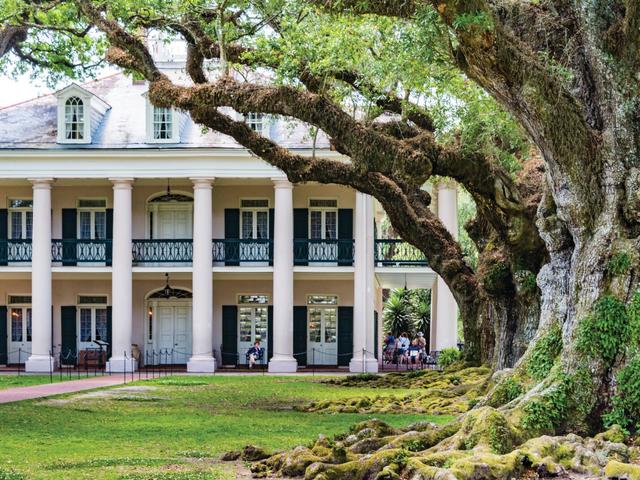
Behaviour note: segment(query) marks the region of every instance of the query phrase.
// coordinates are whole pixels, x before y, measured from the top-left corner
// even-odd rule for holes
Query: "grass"
[[[42,384],[50,383],[50,375],[26,375],[4,374],[0,374],[0,390],[8,388],[37,385]],[[59,376],[53,375],[53,383],[61,381]],[[67,378],[63,377],[62,381],[67,380]],[[0,480],[2,480],[1,475]]]
[[[364,395],[389,395],[407,393],[400,390],[330,387],[308,377],[268,377],[256,376],[180,377],[176,376],[133,384],[156,389],[141,392],[109,389],[106,396],[65,395],[54,400],[39,400],[0,405],[0,480],[48,479],[192,480],[237,478],[232,465],[220,464],[216,459],[223,453],[251,443],[274,451],[308,443],[322,433],[332,435],[346,431],[351,424],[374,416],[357,414],[323,414],[297,412],[292,407],[314,400],[336,399]],[[428,420],[440,423],[448,422],[452,417],[430,417],[418,414],[389,414],[375,416],[397,427],[419,420]]]

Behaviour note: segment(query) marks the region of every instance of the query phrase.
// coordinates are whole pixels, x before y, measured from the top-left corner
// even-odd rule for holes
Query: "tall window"
[[[337,200],[329,199],[311,199],[309,205],[310,205],[309,214],[309,235],[311,239],[333,240],[337,239]]]
[[[78,238],[84,240],[102,240],[106,239],[106,199],[80,199],[78,202]]]
[[[265,119],[264,114],[260,113],[247,113],[244,117],[247,124],[250,128],[258,133],[262,134],[264,130],[265,126]]]
[[[9,239],[20,240],[32,239],[33,215],[32,210],[33,202],[31,199],[9,199]]]
[[[168,140],[172,139],[173,133],[173,113],[170,108],[158,107],[153,106],[153,140]]]
[[[107,296],[81,296],[78,298],[79,308],[79,320],[80,342],[92,342],[96,340],[103,341],[107,341],[107,310],[106,306],[107,300]]]
[[[246,239],[267,239],[269,235],[269,222],[268,199],[241,199],[241,238]]]
[[[65,138],[68,140],[83,140],[85,133],[85,121],[84,102],[78,97],[73,96],[66,100],[65,105]]]

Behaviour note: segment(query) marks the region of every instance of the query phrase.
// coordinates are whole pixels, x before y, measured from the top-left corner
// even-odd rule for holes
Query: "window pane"
[[[11,239],[22,239],[22,212],[11,212]]]
[[[242,211],[242,239],[248,239],[253,238],[253,211]]]
[[[94,239],[106,239],[106,212],[102,211],[97,211],[94,213],[95,217],[95,234]]]
[[[104,199],[94,199],[88,198],[90,199],[79,199],[78,202],[78,207],[81,208],[105,208],[106,206],[106,200]]]
[[[107,309],[96,309],[95,314],[96,314],[95,327],[95,340],[107,341]]]
[[[322,231],[322,227],[321,223],[322,219],[322,211],[310,211],[310,239],[321,239]]]
[[[27,211],[25,212],[26,218],[26,227],[25,238],[28,239],[32,239],[33,223],[33,212],[31,211]]]
[[[80,216],[79,233],[79,239],[91,239],[91,212],[85,211],[78,212]]]
[[[268,239],[268,211],[256,211],[257,217],[257,233],[256,238],[261,239]]]
[[[11,199],[9,202],[9,208],[32,208],[33,204],[33,200],[31,199]]]
[[[322,341],[321,332],[321,310],[317,308],[309,308],[309,322],[308,326],[309,334],[309,341],[319,343]]]
[[[256,307],[255,310],[255,337],[254,341],[259,341],[265,346],[266,346],[268,335],[268,316],[266,307]]]
[[[32,341],[32,309],[28,307],[27,312],[27,341],[30,342]]]
[[[67,139],[75,140],[84,138],[84,106],[82,100],[77,97],[71,97],[66,101],[65,108],[65,130]]]
[[[337,211],[325,211],[325,239],[337,239]]]
[[[309,295],[307,299],[308,304],[323,305],[338,305],[338,297],[334,295]]]
[[[172,135],[172,126],[173,122],[171,109],[158,107],[154,107],[153,114],[153,127],[154,139],[171,139]]]
[[[336,343],[337,339],[337,313],[335,308],[326,308],[324,313],[325,325],[325,343]]]
[[[251,318],[252,308],[239,308],[239,338],[241,342],[251,342],[251,338],[252,322]]]
[[[91,309],[85,308],[80,309],[80,341],[85,342],[91,342]]]
[[[21,308],[11,308],[11,340],[14,342],[23,342],[23,316]]]
[[[251,303],[258,304],[267,304],[269,299],[268,295],[238,295],[238,304],[247,304]]]

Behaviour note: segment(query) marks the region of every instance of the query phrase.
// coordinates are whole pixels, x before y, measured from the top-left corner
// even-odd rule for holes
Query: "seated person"
[[[398,338],[398,347],[397,352],[398,356],[405,356],[410,344],[410,341],[407,334],[403,332]]]
[[[248,363],[250,369],[260,360],[262,359],[263,351],[260,345],[260,341],[255,341],[253,347],[248,350],[246,355]]]
[[[383,351],[392,350],[395,346],[396,340],[392,333],[388,331],[385,335],[383,350]]]
[[[420,356],[422,351],[422,347],[418,343],[417,339],[414,339],[408,348],[408,352],[409,360],[410,360],[412,364],[416,364],[420,360]]]
[[[423,333],[418,331],[416,339],[418,343],[425,352],[426,350],[426,339]]]

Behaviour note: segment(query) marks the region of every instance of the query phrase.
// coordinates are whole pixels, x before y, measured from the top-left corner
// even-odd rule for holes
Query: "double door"
[[[191,356],[192,337],[191,304],[183,303],[179,304],[163,303],[159,302],[156,307],[157,323],[157,334],[154,347],[155,355],[149,355],[148,361],[151,362],[151,356],[155,356],[153,363],[164,363],[185,364]]]
[[[31,307],[23,306],[10,306],[8,312],[8,363],[13,364],[24,363],[31,354],[32,342],[32,311]]]
[[[308,307],[308,342],[307,363],[317,365],[337,365],[338,361],[337,356],[337,307]]]
[[[268,306],[240,306],[238,309],[238,357],[239,364],[247,364],[246,352],[253,346],[256,341],[260,341],[261,348],[264,348],[264,356],[262,360],[265,364],[268,359],[266,359],[268,343]]]

